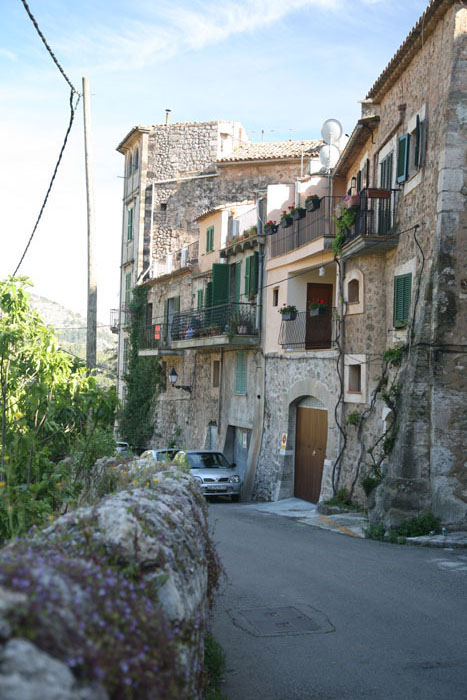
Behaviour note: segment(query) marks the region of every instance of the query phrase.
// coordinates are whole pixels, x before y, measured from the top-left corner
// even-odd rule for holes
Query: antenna
[[[337,120],[332,118],[326,120],[323,124],[321,130],[322,137],[325,143],[320,150],[320,154],[319,155],[321,164],[324,166],[328,174],[336,164],[340,155],[340,149],[337,145],[343,133],[343,129],[341,123]]]
[[[321,147],[319,154],[320,161],[327,171],[331,170],[336,164],[339,158],[340,154],[340,150],[336,145],[330,144],[326,144]]]
[[[321,131],[322,137],[326,144],[336,144],[342,136],[343,131],[342,126],[338,120],[332,118],[325,121],[322,126]]]

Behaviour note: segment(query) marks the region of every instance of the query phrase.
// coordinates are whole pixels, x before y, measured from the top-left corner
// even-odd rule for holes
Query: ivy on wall
[[[145,321],[145,316],[147,297],[147,290],[142,287],[134,287],[129,309],[130,322],[128,331],[129,341],[128,367],[124,378],[126,389],[126,394],[124,404],[119,416],[119,435],[132,446],[140,448],[146,447],[153,433],[153,419],[154,401],[156,397],[165,386],[163,369],[159,358],[155,356],[139,356],[141,337]]]

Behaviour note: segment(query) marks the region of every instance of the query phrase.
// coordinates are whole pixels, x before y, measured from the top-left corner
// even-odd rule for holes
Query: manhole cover
[[[331,632],[335,629],[324,614],[310,606],[294,606],[271,608],[258,608],[246,610],[232,610],[228,611],[233,621],[237,626],[255,636],[269,636],[294,635]]]

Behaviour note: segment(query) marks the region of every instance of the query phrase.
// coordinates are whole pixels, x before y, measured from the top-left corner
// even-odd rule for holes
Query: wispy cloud
[[[0,56],[3,56],[7,58],[12,61],[16,61],[17,59],[17,55],[12,52],[8,50],[1,48],[0,49]]]
[[[189,4],[159,3],[156,7],[147,4],[144,9],[145,21],[133,19],[134,15],[129,15],[124,22],[120,16],[119,27],[112,27],[95,24],[92,31],[69,38],[61,50],[69,55],[75,55],[79,52],[85,62],[92,62],[93,68],[107,71],[143,68],[191,50],[199,50],[224,41],[234,35],[251,33],[281,20],[291,13],[313,7],[325,10],[334,11],[342,5],[342,0],[250,0],[229,1],[221,3],[210,0],[205,0]]]

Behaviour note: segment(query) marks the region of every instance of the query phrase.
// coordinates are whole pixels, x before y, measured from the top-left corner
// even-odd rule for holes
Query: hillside
[[[63,350],[83,360],[86,356],[86,333],[87,321],[83,316],[70,310],[59,304],[43,297],[31,293],[31,305],[40,315],[46,323],[54,328]],[[117,336],[112,333],[106,323],[97,321],[97,364],[99,383],[104,386],[113,386],[116,382]]]

